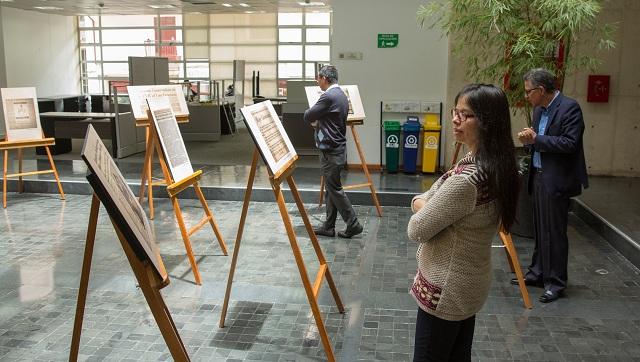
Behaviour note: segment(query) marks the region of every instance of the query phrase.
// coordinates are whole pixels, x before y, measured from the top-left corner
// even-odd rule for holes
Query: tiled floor
[[[251,203],[225,328],[217,328],[231,257],[223,257],[210,229],[194,234],[193,242],[204,284],[195,286],[170,204],[161,198],[156,204],[155,234],[172,283],[161,291],[192,359],[203,361],[271,360],[275,361],[326,360],[275,203]],[[547,305],[536,302],[541,289],[529,288],[535,309],[524,310],[517,288],[508,283],[511,276],[502,249],[494,248],[493,283],[489,298],[477,319],[473,352],[474,360],[640,360],[640,272],[579,219],[571,215],[569,228],[570,248],[570,283],[566,297]],[[67,360],[69,350],[90,202],[89,196],[71,195],[62,203],[55,194],[10,194],[11,203],[0,218],[0,360]],[[347,312],[339,314],[327,286],[322,287],[319,298],[326,326],[339,361],[411,360],[417,306],[406,292],[415,270],[415,246],[405,238],[410,209],[385,206],[383,218],[378,218],[373,207],[355,207],[366,231],[352,240],[320,238]],[[80,351],[82,360],[169,360],[170,356],[103,209],[100,215]],[[242,203],[230,201],[209,201],[229,247],[232,251]],[[318,267],[295,205],[288,205],[310,277],[314,277]],[[522,264],[527,265],[533,247],[531,239],[515,238]],[[196,201],[183,200],[187,222],[195,222],[201,215]],[[321,221],[323,212],[315,206],[308,207],[313,223]]]

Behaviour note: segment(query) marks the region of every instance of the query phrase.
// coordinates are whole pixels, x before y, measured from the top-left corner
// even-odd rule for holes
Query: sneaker
[[[335,235],[335,229],[331,228],[332,229],[325,229],[324,226],[320,226],[315,228],[314,229],[314,233],[318,236],[334,237]]]
[[[354,227],[348,228],[343,231],[338,232],[338,236],[342,238],[350,238],[363,232],[363,227],[358,221]]]

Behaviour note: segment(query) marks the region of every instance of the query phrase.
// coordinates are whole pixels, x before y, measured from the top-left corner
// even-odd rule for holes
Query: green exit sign
[[[378,34],[378,38],[377,45],[378,43],[378,48],[393,48],[397,47],[399,40],[399,34]]]

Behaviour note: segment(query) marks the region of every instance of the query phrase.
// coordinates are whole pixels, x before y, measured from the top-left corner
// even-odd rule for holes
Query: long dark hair
[[[511,132],[511,121],[508,101],[504,92],[495,86],[486,84],[471,84],[464,87],[455,98],[456,106],[460,98],[466,98],[467,103],[473,112],[478,123],[478,143],[475,156],[477,165],[488,177],[489,192],[496,197],[502,227],[508,232],[514,223],[519,189],[519,179],[517,170],[514,145]]]

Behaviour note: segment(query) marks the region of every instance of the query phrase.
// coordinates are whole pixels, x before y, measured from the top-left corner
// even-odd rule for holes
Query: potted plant
[[[596,41],[598,50],[608,50],[615,46],[612,36],[615,28],[612,24],[599,24],[596,19],[602,8],[602,1],[596,0],[449,0],[431,2],[420,7],[416,13],[420,26],[440,27],[446,35],[450,35],[454,54],[463,58],[467,76],[471,81],[501,84],[508,98],[515,117],[525,117],[527,126],[531,126],[531,108],[524,98],[523,76],[528,70],[541,67],[554,71],[557,77],[558,89],[562,90],[565,77],[579,70],[594,70],[600,63],[595,55],[577,53],[574,49],[579,41]],[[532,208],[527,189],[529,155],[519,150],[519,162],[523,185],[519,201],[518,221],[513,230],[515,234],[533,237]]]

